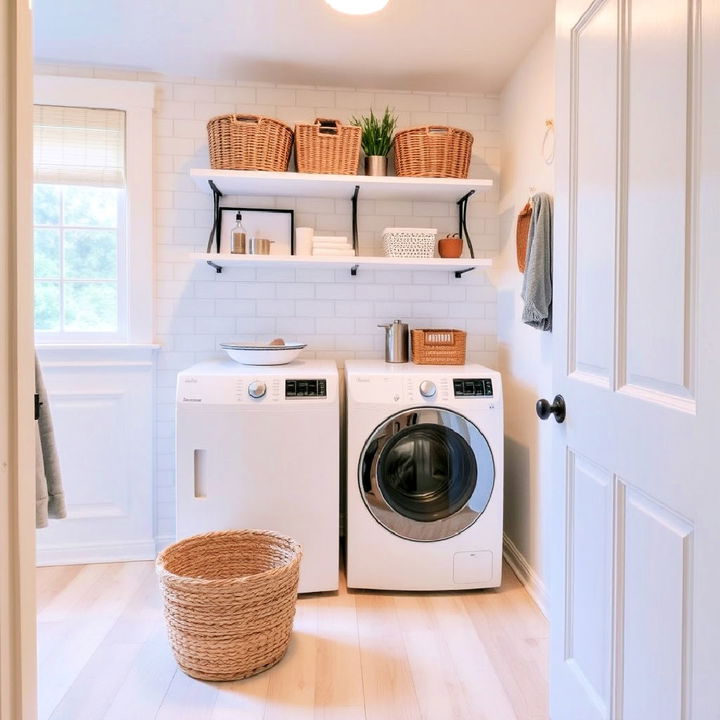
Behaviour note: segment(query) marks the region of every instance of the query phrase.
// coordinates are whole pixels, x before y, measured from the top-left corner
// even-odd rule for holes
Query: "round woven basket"
[[[301,550],[297,542],[288,537],[269,531],[243,530],[206,533],[182,540],[166,548],[157,558],[156,569],[160,581],[166,625],[172,650],[180,668],[190,676],[204,680],[236,680],[256,674],[276,664],[286,652],[291,634],[297,596]]]
[[[430,177],[467,178],[474,136],[466,130],[445,126],[422,126],[404,130],[397,133],[394,140],[396,175],[407,177]]]

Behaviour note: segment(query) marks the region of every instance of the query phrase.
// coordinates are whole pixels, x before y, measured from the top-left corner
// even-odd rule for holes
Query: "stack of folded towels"
[[[312,243],[312,254],[315,256],[355,256],[355,251],[346,236],[314,236]]]

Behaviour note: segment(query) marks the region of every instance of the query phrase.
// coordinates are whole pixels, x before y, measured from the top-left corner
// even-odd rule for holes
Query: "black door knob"
[[[554,415],[555,419],[558,423],[564,422],[566,415],[566,407],[564,399],[561,395],[556,395],[551,405],[547,399],[539,399],[536,404],[536,412],[539,418],[543,420],[549,419],[550,415]]]

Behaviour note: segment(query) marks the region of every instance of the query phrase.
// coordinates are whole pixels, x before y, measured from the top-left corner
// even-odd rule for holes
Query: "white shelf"
[[[392,200],[419,200],[445,202],[451,201],[455,202],[471,191],[482,192],[493,186],[493,181],[488,179],[418,178],[389,176],[385,177],[313,174],[292,172],[275,172],[193,169],[190,173],[198,188],[209,193],[210,189],[208,181],[212,180],[222,195],[278,196],[287,197],[326,197],[350,199],[356,186],[360,188],[359,199]]]
[[[492,266],[492,260],[487,258],[474,259],[466,258],[449,259],[439,258],[395,258],[370,256],[366,257],[359,256],[349,257],[258,255],[242,255],[207,253],[191,253],[190,258],[196,261],[211,262],[220,267],[308,267],[351,270],[355,267],[372,269],[433,270],[460,272],[470,269]]]

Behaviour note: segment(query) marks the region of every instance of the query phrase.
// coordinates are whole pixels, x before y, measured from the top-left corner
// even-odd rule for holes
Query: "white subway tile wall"
[[[284,269],[228,268],[218,275],[208,265],[190,262],[187,254],[205,249],[211,222],[211,195],[198,191],[188,175],[191,168],[209,168],[206,121],[214,115],[232,112],[266,115],[289,123],[312,122],[315,117],[333,117],[345,122],[355,115],[394,107],[399,117],[399,130],[417,124],[451,124],[471,130],[475,137],[470,176],[492,178],[497,186],[470,199],[467,223],[477,257],[492,257],[498,252],[499,100],[493,96],[296,87],[171,77],[152,74],[45,65],[37,67],[37,73],[145,80],[156,83],[155,130],[155,289],[156,341],[161,344],[156,379],[156,510],[158,539],[167,540],[174,535],[174,390],[178,371],[217,352],[219,343],[228,340],[261,340],[279,336],[308,343],[304,357],[332,358],[340,364],[347,358],[382,358],[384,332],[376,325],[399,317],[414,327],[452,327],[468,331],[468,360],[497,367],[496,294],[484,271],[476,270],[457,279],[448,272],[424,271],[360,270],[356,278],[347,272],[320,268]],[[380,231],[389,226],[437,227],[440,235],[457,231],[456,203],[372,201],[359,199],[359,242],[361,254],[382,255]],[[244,197],[224,198],[227,205],[294,209],[296,226],[312,226],[318,234],[351,234],[351,202],[321,198]]]

